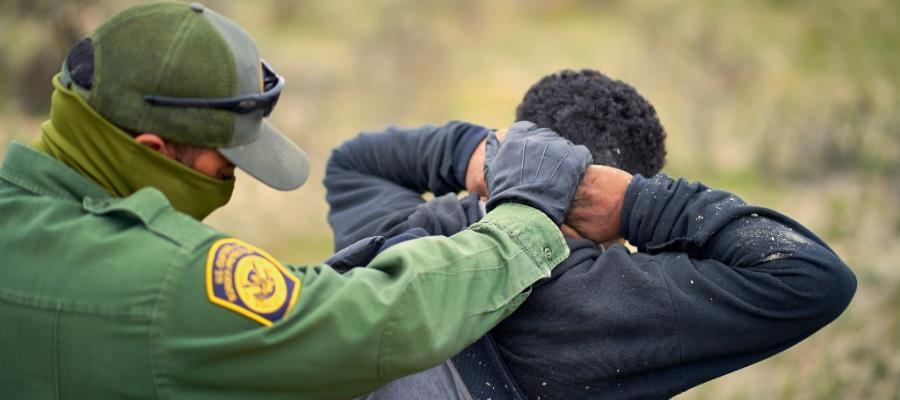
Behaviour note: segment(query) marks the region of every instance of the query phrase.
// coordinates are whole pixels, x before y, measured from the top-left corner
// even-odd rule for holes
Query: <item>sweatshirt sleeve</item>
[[[364,133],[344,143],[333,151],[326,168],[325,184],[327,191],[326,199],[330,207],[328,219],[333,229],[336,249],[340,249],[363,238],[374,235],[393,236],[414,228],[421,228],[431,234],[452,235],[480,219],[482,215],[477,196],[471,195],[459,200],[455,194],[464,189],[466,169],[470,155],[488,132],[486,128],[462,122],[451,122],[442,126],[429,126],[413,129],[390,128],[382,132]],[[422,195],[429,191],[437,197],[434,201],[426,202]]]
[[[760,316],[766,316],[765,311],[781,311],[788,303],[818,318],[802,319],[809,329],[817,328],[834,319],[846,308],[855,291],[857,281],[848,266],[816,235],[790,218],[770,209],[748,205],[732,194],[681,179],[675,180],[662,175],[648,180],[637,175],[628,189],[622,214],[622,236],[641,250],[658,257],[664,268],[672,257],[686,257],[694,260],[692,268],[672,268],[667,275],[675,289],[686,283],[678,281],[680,273],[698,272],[704,283],[717,290],[713,294],[724,296],[735,305],[750,306]]]

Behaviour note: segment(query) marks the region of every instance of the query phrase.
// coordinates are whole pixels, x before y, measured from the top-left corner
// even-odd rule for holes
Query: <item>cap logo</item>
[[[220,239],[212,245],[208,254],[206,269],[206,282],[208,298],[212,303],[236,312],[264,325],[269,326],[288,315],[299,295],[301,283],[299,279],[287,270],[277,261],[261,249],[234,238]]]

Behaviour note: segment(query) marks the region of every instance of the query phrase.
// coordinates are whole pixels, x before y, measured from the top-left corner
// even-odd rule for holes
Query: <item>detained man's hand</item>
[[[537,128],[533,123],[521,121],[511,126],[502,144],[494,133],[488,135],[485,151],[485,180],[490,197],[487,203],[488,212],[503,202],[517,202],[539,209],[558,225],[563,223],[572,200],[588,165],[592,162],[592,155],[586,147],[574,144],[546,128]]]
[[[576,231],[582,236],[599,244],[604,244],[619,238],[621,214],[621,210],[625,194],[630,183],[632,175],[624,171],[609,166],[592,165],[586,170],[584,178],[574,197],[571,209],[565,221],[567,225]]]
[[[467,167],[465,182],[466,191],[473,194],[477,194],[482,200],[487,200],[488,192],[484,177],[484,163],[486,138],[475,149],[470,157]],[[501,142],[506,134],[506,129],[499,130],[494,133]]]

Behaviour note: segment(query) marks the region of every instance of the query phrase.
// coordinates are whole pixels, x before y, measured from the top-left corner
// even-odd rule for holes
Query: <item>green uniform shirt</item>
[[[450,238],[432,237],[404,242],[381,253],[368,266],[340,275],[328,266],[283,266],[263,252],[174,210],[159,191],[148,187],[126,198],[112,198],[98,186],[56,160],[16,142],[8,149],[0,177],[0,399],[213,399],[294,399],[347,398],[371,391],[389,380],[436,365],[475,340],[523,302],[531,285],[569,255],[557,227],[539,211],[511,203],[499,207],[473,227]]]

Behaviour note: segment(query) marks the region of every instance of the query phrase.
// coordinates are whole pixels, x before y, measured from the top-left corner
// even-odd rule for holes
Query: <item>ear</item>
[[[135,141],[140,144],[160,153],[170,158],[175,158],[174,149],[170,146],[167,143],[164,139],[157,135],[152,133],[141,133],[135,137]]]

